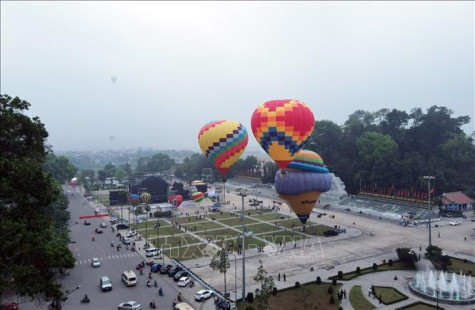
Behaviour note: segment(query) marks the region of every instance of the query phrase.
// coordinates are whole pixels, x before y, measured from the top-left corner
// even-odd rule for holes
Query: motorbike
[[[143,269],[140,269],[140,275],[143,275]]]
[[[164,296],[163,290],[161,287],[158,292],[160,296]]]
[[[152,300],[150,303],[150,308],[154,309],[158,308],[157,307],[155,300]]]
[[[154,282],[154,287],[158,287],[158,282],[156,279]]]
[[[149,279],[146,283],[147,287],[151,287],[152,285],[150,280]]]
[[[177,300],[180,302],[182,302],[182,299],[181,294],[180,292],[177,296]]]
[[[114,247],[114,243],[112,241],[111,243],[111,247]]]
[[[189,287],[191,287],[189,288],[194,287],[195,284],[194,281],[191,281]]]
[[[89,303],[90,301],[90,300],[86,294],[81,301],[83,303]]]
[[[142,262],[140,263],[136,266],[136,270],[140,270],[144,268],[145,264],[146,263]]]

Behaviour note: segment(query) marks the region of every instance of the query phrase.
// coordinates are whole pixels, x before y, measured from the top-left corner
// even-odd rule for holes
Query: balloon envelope
[[[169,203],[174,205],[175,207],[179,207],[183,201],[183,196],[181,195],[174,195],[169,197]]]
[[[142,193],[140,196],[140,198],[143,202],[147,204],[149,203],[151,199],[151,195],[148,193]]]
[[[201,202],[205,197],[203,193],[201,192],[197,192],[192,194],[192,197],[195,202]]]
[[[248,141],[248,136],[247,131],[244,126],[238,122],[233,120],[222,120],[208,123],[201,128],[198,135],[198,142],[201,149],[205,155],[213,164],[225,179],[226,174],[230,168],[240,157],[246,148]]]
[[[314,191],[310,191],[295,195],[280,195],[280,197],[286,201],[302,223],[305,224],[310,215],[310,214],[319,198],[321,194],[321,192]]]
[[[300,150],[296,156],[293,160],[286,168],[313,172],[324,173],[329,173],[329,171],[326,167],[320,155],[315,152],[308,150]]]
[[[257,141],[281,169],[285,169],[295,156],[298,151],[304,147],[314,128],[314,117],[313,113],[307,105],[301,101],[288,99],[284,100],[275,100],[266,102],[255,109],[251,119],[251,124],[253,133]]]
[[[305,192],[312,191],[325,192],[331,189],[332,181],[331,174],[327,173],[326,174],[301,171],[287,170],[284,176],[281,170],[277,170],[275,178],[275,186],[276,190],[279,195],[292,195],[299,194]]]

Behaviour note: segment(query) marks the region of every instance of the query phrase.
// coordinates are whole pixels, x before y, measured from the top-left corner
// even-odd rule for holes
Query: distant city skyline
[[[472,121],[462,129],[468,134],[474,132],[475,105],[474,94],[474,2],[182,2],[27,2],[1,1],[1,93],[19,97],[31,103],[30,116],[39,116],[49,133],[48,144],[52,145],[54,151],[115,150],[144,148],[200,151],[197,140],[198,131],[207,122],[220,119],[235,119],[245,126],[249,135],[248,150],[261,150],[251,131],[250,119],[255,107],[269,100],[290,98],[302,100],[311,108],[317,121],[329,120],[342,125],[350,114],[359,109],[374,112],[384,108],[407,111],[417,107],[425,111],[433,105],[448,107],[456,116],[469,115]]]

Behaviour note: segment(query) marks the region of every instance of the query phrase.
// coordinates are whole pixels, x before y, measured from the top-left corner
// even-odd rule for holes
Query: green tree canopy
[[[75,176],[78,169],[74,165],[70,163],[69,159],[64,156],[57,156],[53,153],[49,153],[46,158],[46,162],[44,163],[43,167],[45,171],[52,174],[55,179],[62,183],[63,182],[72,178]]]

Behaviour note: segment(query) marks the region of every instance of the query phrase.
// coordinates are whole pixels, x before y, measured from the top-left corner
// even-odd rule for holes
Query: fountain
[[[415,278],[411,279],[409,282],[409,287],[412,293],[427,299],[435,301],[437,299],[442,303],[455,304],[470,304],[475,303],[475,292],[473,288],[471,275],[467,275],[452,273],[449,277],[448,272],[428,270],[426,271],[418,271]]]

